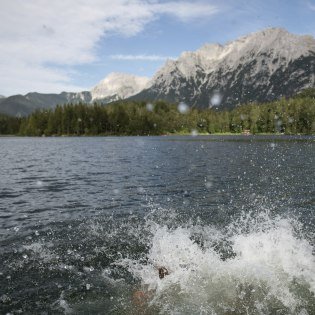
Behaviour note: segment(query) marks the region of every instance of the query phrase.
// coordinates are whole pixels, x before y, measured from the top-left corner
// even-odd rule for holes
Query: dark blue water
[[[314,258],[314,190],[315,157],[314,137],[262,136],[199,136],[192,137],[0,138],[0,235],[1,239],[0,278],[0,313],[61,314],[65,313],[84,314],[251,314],[314,314],[315,267]],[[171,274],[161,281],[156,274],[157,265],[168,265]],[[138,290],[145,293],[144,301],[135,301],[134,293]]]

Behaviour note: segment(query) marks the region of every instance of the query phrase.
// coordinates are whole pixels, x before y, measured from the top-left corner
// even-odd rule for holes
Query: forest
[[[169,104],[164,101],[157,101],[152,103],[131,101],[119,101],[106,105],[96,104],[73,104],[59,105],[53,110],[39,110],[24,118],[0,115],[0,134],[5,135],[36,136],[79,136],[110,135],[154,135],[177,134],[219,134],[230,133],[234,134],[247,132],[252,134],[271,133],[298,134],[315,134],[315,89],[309,89],[291,98],[283,98],[279,100],[262,104],[253,103],[239,106],[232,110],[220,110],[211,108],[203,109],[190,108],[184,104]]]

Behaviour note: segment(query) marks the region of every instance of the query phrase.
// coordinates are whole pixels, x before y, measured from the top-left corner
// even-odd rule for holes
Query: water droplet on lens
[[[139,193],[144,193],[145,191],[146,190],[142,187],[138,187],[138,189],[137,189]]]
[[[183,102],[179,103],[178,107],[178,111],[182,114],[184,114],[188,113],[189,109],[189,106]]]
[[[152,112],[154,109],[154,105],[152,103],[148,103],[147,105],[146,103],[146,107],[147,111],[148,111]]]
[[[191,131],[191,136],[195,137],[196,136],[198,135],[198,131],[194,129],[192,130]]]
[[[43,182],[39,180],[36,182],[36,186],[40,187],[43,186]]]
[[[210,101],[210,107],[215,106],[220,106],[222,101],[222,95],[218,92],[216,92],[211,96]]]
[[[205,184],[206,188],[210,189],[213,185],[212,182],[206,182]]]

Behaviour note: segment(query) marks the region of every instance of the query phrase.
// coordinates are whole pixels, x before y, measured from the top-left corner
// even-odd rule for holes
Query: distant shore
[[[273,133],[257,133],[253,134],[235,133],[198,133],[181,132],[177,133],[169,133],[157,135],[127,135],[122,134],[118,135],[112,134],[87,135],[83,134],[84,135],[44,135],[40,136],[16,135],[1,135],[0,133],[0,138],[12,138],[16,137],[31,138],[74,138],[81,137],[79,138],[90,137],[160,137],[183,136],[191,136],[192,138],[200,136],[242,136],[246,137],[251,136],[304,136],[315,136],[315,134],[299,134],[301,133],[295,134]]]

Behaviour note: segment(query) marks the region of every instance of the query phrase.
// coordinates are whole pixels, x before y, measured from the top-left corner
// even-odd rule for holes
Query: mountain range
[[[51,109],[55,108],[57,104],[77,103],[81,102],[86,103],[100,102],[105,104],[114,101],[127,98],[143,90],[150,78],[143,77],[139,77],[127,74],[117,73],[111,73],[90,91],[85,91],[76,93],[72,92],[63,92],[59,94],[44,94],[35,92],[24,95],[16,95],[5,98],[5,97],[0,98],[0,113],[2,113],[13,116],[26,116],[28,115],[37,109]]]
[[[0,112],[12,115],[26,115],[39,108],[53,108],[58,104],[84,102],[91,103],[96,102],[107,103],[121,99],[141,100],[152,101],[160,99],[172,102],[183,102],[190,106],[202,108],[211,107],[232,108],[240,104],[257,101],[264,102],[294,95],[306,88],[315,87],[315,38],[308,35],[294,35],[281,28],[270,28],[240,38],[224,45],[216,44],[207,44],[193,52],[183,52],[177,60],[168,60],[165,64],[151,79],[127,74],[113,73],[109,75],[90,91],[75,93],[45,94],[33,93],[0,98]]]

